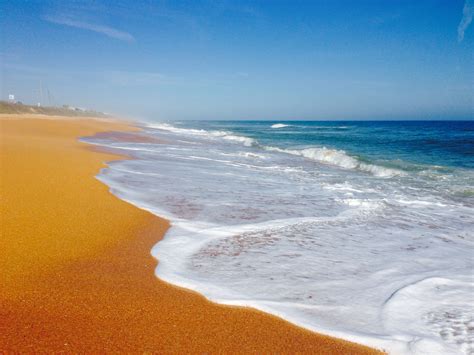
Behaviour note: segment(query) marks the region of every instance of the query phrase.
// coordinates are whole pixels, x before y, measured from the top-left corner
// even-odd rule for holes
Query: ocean
[[[431,122],[423,121],[362,122],[254,121],[142,122],[143,135],[152,138],[142,141],[125,136],[101,136],[82,138],[86,142],[126,153],[135,159],[110,162],[97,177],[118,197],[171,221],[172,227],[151,252],[160,262],[156,270],[157,278],[194,290],[219,303],[254,307],[315,331],[398,353],[474,353],[474,121]]]

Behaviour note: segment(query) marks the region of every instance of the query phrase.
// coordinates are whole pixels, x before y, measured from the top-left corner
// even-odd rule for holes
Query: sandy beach
[[[0,270],[0,352],[133,352],[200,353],[204,352],[251,353],[281,353],[368,354],[377,352],[366,347],[314,333],[295,326],[279,318],[250,309],[216,305],[198,294],[166,284],[155,277],[156,260],[149,254],[152,246],[161,239],[169,226],[168,222],[118,199],[108,191],[108,187],[94,178],[106,162],[126,157],[95,151],[76,138],[101,132],[137,130],[126,123],[89,119],[39,119],[35,116],[17,115],[0,117],[1,140],[1,207]]]

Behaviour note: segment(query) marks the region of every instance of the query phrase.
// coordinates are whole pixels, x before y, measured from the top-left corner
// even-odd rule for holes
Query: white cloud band
[[[474,12],[474,8],[473,4],[470,0],[466,0],[464,5],[463,12],[463,16],[458,26],[458,41],[461,42],[463,41],[465,32],[469,26],[473,19]]]
[[[45,18],[48,22],[87,30],[102,34],[109,37],[120,40],[129,42],[133,42],[135,40],[133,36],[129,33],[122,31],[103,25],[93,24],[75,20],[65,17],[64,18],[58,17],[51,17],[49,16]]]

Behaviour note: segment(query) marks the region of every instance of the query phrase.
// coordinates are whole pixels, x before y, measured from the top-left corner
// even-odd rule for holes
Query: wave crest
[[[342,150],[329,149],[325,147],[317,148],[308,148],[300,150],[282,149],[274,147],[266,147],[267,150],[283,152],[288,154],[305,157],[305,158],[319,162],[338,166],[345,169],[349,169],[358,170],[370,173],[378,177],[391,177],[405,175],[402,171],[395,169],[388,168],[372,164],[365,163],[360,161],[356,158],[349,155],[346,152]]]
[[[278,124],[275,124],[271,125],[271,128],[275,129],[287,127],[290,125],[286,124],[276,123]]]

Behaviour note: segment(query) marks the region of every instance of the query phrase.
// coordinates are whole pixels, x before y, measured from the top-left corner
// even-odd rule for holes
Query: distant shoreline
[[[35,114],[53,116],[81,117],[109,118],[111,118],[111,116],[105,113],[93,110],[83,109],[70,106],[66,105],[62,107],[50,106],[40,106],[26,105],[21,103],[17,103],[2,101],[0,101],[0,114]]]

